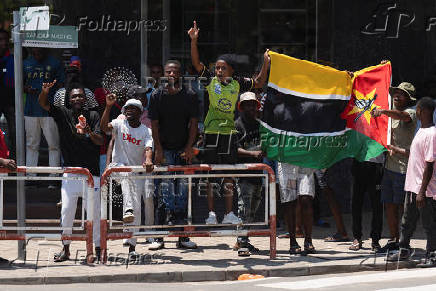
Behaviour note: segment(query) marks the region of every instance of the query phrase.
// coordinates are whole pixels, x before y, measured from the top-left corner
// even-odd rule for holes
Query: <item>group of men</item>
[[[94,241],[97,257],[100,253],[99,221],[100,203],[99,177],[106,166],[143,166],[146,173],[152,172],[155,165],[184,165],[192,163],[195,156],[194,146],[198,143],[199,103],[197,93],[181,81],[182,65],[176,60],[169,60],[163,68],[159,66],[150,67],[156,79],[162,76],[168,77],[168,82],[149,87],[133,86],[129,89],[129,99],[123,104],[118,104],[116,95],[96,90],[94,94],[82,85],[80,60],[72,59],[66,79],[59,62],[45,54],[44,50],[35,48],[24,63],[26,103],[25,110],[26,142],[26,166],[37,166],[41,128],[49,146],[49,166],[58,166],[62,155],[62,165],[87,168],[93,176],[95,185],[94,222]],[[394,105],[392,110],[375,109],[371,113],[373,119],[385,114],[392,119],[392,141],[387,154],[366,162],[353,162],[354,185],[352,194],[353,240],[349,250],[362,249],[362,206],[365,193],[370,195],[373,217],[371,227],[372,249],[377,252],[401,250],[390,255],[389,260],[407,259],[410,254],[410,243],[420,212],[427,235],[427,259],[424,264],[434,264],[436,247],[436,180],[433,175],[435,156],[436,131],[433,119],[434,101],[427,97],[421,98],[414,109],[415,94],[413,84],[403,82],[397,87],[391,87],[390,92]],[[197,45],[199,30],[195,21],[188,33],[191,40],[191,63],[200,78],[204,76],[209,105],[205,119],[201,146],[206,149],[202,155],[203,162],[211,164],[227,164],[265,162],[275,168],[278,178],[278,185],[285,221],[289,234],[291,255],[314,253],[315,248],[312,242],[313,202],[316,180],[326,196],[336,221],[338,232],[327,238],[328,242],[349,241],[334,194],[328,182],[329,170],[315,170],[266,160],[261,149],[258,119],[262,108],[262,99],[252,92],[263,87],[267,79],[270,60],[267,49],[264,55],[262,68],[254,78],[237,77],[235,73],[236,63],[231,55],[222,55],[216,59],[213,75],[200,60]],[[143,213],[145,224],[184,224],[187,212],[187,184],[181,179],[164,179],[154,182],[146,177],[142,180],[125,177],[120,181],[123,200],[123,222],[127,225],[140,225]],[[254,221],[262,196],[262,183],[260,178],[242,178],[238,180],[228,177],[205,180],[209,212],[205,224],[218,224],[215,208],[213,184],[220,185],[224,195],[225,212],[221,222],[225,224],[237,224]],[[65,234],[70,234],[76,211],[78,197],[86,197],[78,180],[62,180],[61,219]],[[248,256],[257,250],[249,241],[248,237],[239,237],[235,246],[240,256]],[[382,248],[379,243],[381,237],[383,217],[383,203],[385,207],[391,240]],[[10,56],[4,44],[8,34],[0,30],[0,55],[6,67],[10,68]],[[59,262],[70,258],[70,241],[63,241],[64,248],[53,258]],[[298,245],[296,232],[300,214],[304,240],[304,250]],[[8,68],[1,86],[5,92],[14,87],[9,82],[13,76]],[[197,248],[196,244],[188,238],[179,238],[177,246],[181,248]],[[123,242],[131,255],[135,255],[136,239],[128,239]],[[149,250],[157,250],[165,247],[162,239],[152,240]],[[14,160],[0,159],[0,165],[12,169],[16,167]],[[233,212],[233,195],[238,191],[238,212]],[[11,104],[1,103],[3,113],[7,116]],[[234,118],[237,110],[240,117]],[[63,174],[68,178],[74,174]]]

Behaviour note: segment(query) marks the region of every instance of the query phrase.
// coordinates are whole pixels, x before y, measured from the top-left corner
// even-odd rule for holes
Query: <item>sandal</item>
[[[347,242],[351,240],[346,236],[345,237],[343,236],[339,233],[335,233],[335,234],[329,236],[324,239],[324,242]]]
[[[316,253],[315,247],[313,245],[312,241],[305,241],[304,244],[304,252],[307,254],[311,254]]]
[[[349,250],[356,251],[360,250],[362,248],[363,242],[360,240],[355,239],[352,244],[349,248]]]
[[[68,254],[64,251],[66,250],[62,250],[62,251],[54,255],[54,262],[61,262],[69,260],[69,252]]]
[[[291,245],[289,250],[289,254],[292,255],[297,255],[301,254],[302,251],[300,246],[299,246],[298,243]]]
[[[249,256],[252,254],[259,254],[259,249],[255,247],[250,243],[242,244],[236,243],[238,244],[235,244],[234,248],[238,247],[237,252],[238,250],[238,256]]]
[[[243,257],[249,257],[251,254],[248,248],[244,247],[242,247],[238,249],[238,256]]]

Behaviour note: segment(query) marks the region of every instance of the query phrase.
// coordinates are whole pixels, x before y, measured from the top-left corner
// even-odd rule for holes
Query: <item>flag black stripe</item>
[[[340,118],[340,114],[343,112],[349,101],[345,100],[318,100],[303,98],[291,95],[284,94],[275,89],[269,87],[267,93],[268,95],[265,102],[262,120],[272,127],[280,130],[296,132],[303,134],[325,132],[337,132],[346,129],[346,121]]]

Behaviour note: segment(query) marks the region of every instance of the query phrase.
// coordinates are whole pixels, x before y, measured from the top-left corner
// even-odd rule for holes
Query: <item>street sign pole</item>
[[[20,32],[20,16],[19,11],[13,11],[13,21],[14,23],[13,28],[14,58],[15,100],[15,111],[16,133],[16,158],[17,166],[25,166],[24,126],[23,101],[22,94],[23,96],[23,71],[22,48],[22,35]],[[26,206],[24,187],[24,180],[17,180],[17,223],[19,227],[25,227],[25,204]],[[25,261],[26,253],[26,242],[19,240],[18,243],[18,258]],[[24,233],[24,230],[19,230],[20,235]]]

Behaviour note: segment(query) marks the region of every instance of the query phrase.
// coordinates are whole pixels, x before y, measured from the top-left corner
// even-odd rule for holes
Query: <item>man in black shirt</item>
[[[103,137],[100,131],[100,118],[97,112],[84,110],[86,98],[82,84],[72,84],[72,88],[69,94],[69,102],[71,109],[61,106],[57,107],[48,102],[48,96],[50,89],[56,83],[56,79],[53,83],[43,83],[42,91],[39,96],[39,104],[44,110],[48,111],[50,116],[53,117],[58,127],[61,150],[64,161],[64,166],[69,167],[81,167],[89,169],[94,178],[94,186],[95,193],[94,198],[93,221],[93,236],[97,257],[99,257],[100,251],[100,211],[99,148],[103,143]],[[76,210],[78,197],[82,196],[86,210],[87,198],[87,191],[83,192],[83,186],[80,180],[63,180],[61,191],[62,198],[61,221],[62,227],[67,228],[72,228]],[[69,259],[70,251],[69,246],[71,241],[63,241],[64,247],[62,251],[55,255],[54,262],[61,262]],[[76,126],[79,122],[78,117],[81,115],[86,118],[86,126],[80,130]],[[62,234],[72,234],[72,229],[65,229]],[[74,174],[64,174],[64,177],[78,176]]]
[[[240,95],[240,100],[238,104],[238,109],[241,113],[240,117],[235,122],[235,127],[237,131],[238,163],[261,163],[263,158],[263,153],[260,148],[260,141],[259,124],[256,118],[260,107],[260,103],[253,92],[247,92]],[[238,212],[238,216],[242,219],[244,223],[250,223],[254,222],[256,213],[259,207],[262,197],[262,179],[257,177],[245,177],[239,178]],[[248,256],[252,253],[259,250],[250,244],[248,237],[243,237],[238,237],[235,247],[238,251],[238,256]],[[250,171],[249,173],[263,173]]]
[[[198,117],[198,99],[195,92],[184,87],[179,80],[181,76],[181,66],[179,62],[171,60],[166,63],[164,70],[164,76],[168,78],[168,83],[153,92],[151,97],[150,112],[150,118],[152,121],[152,132],[155,149],[155,165],[179,165],[190,164],[193,157],[193,145],[197,137]],[[172,224],[177,220],[184,220],[186,215],[187,203],[187,194],[188,192],[186,179],[164,179],[160,185],[159,190],[159,211],[165,207],[166,219],[166,224]],[[190,241],[189,238],[179,238],[178,247],[185,248],[197,248],[196,244]],[[163,241],[159,240],[149,248],[153,250],[159,249],[163,247]],[[164,224],[162,215],[158,215],[159,223]]]

